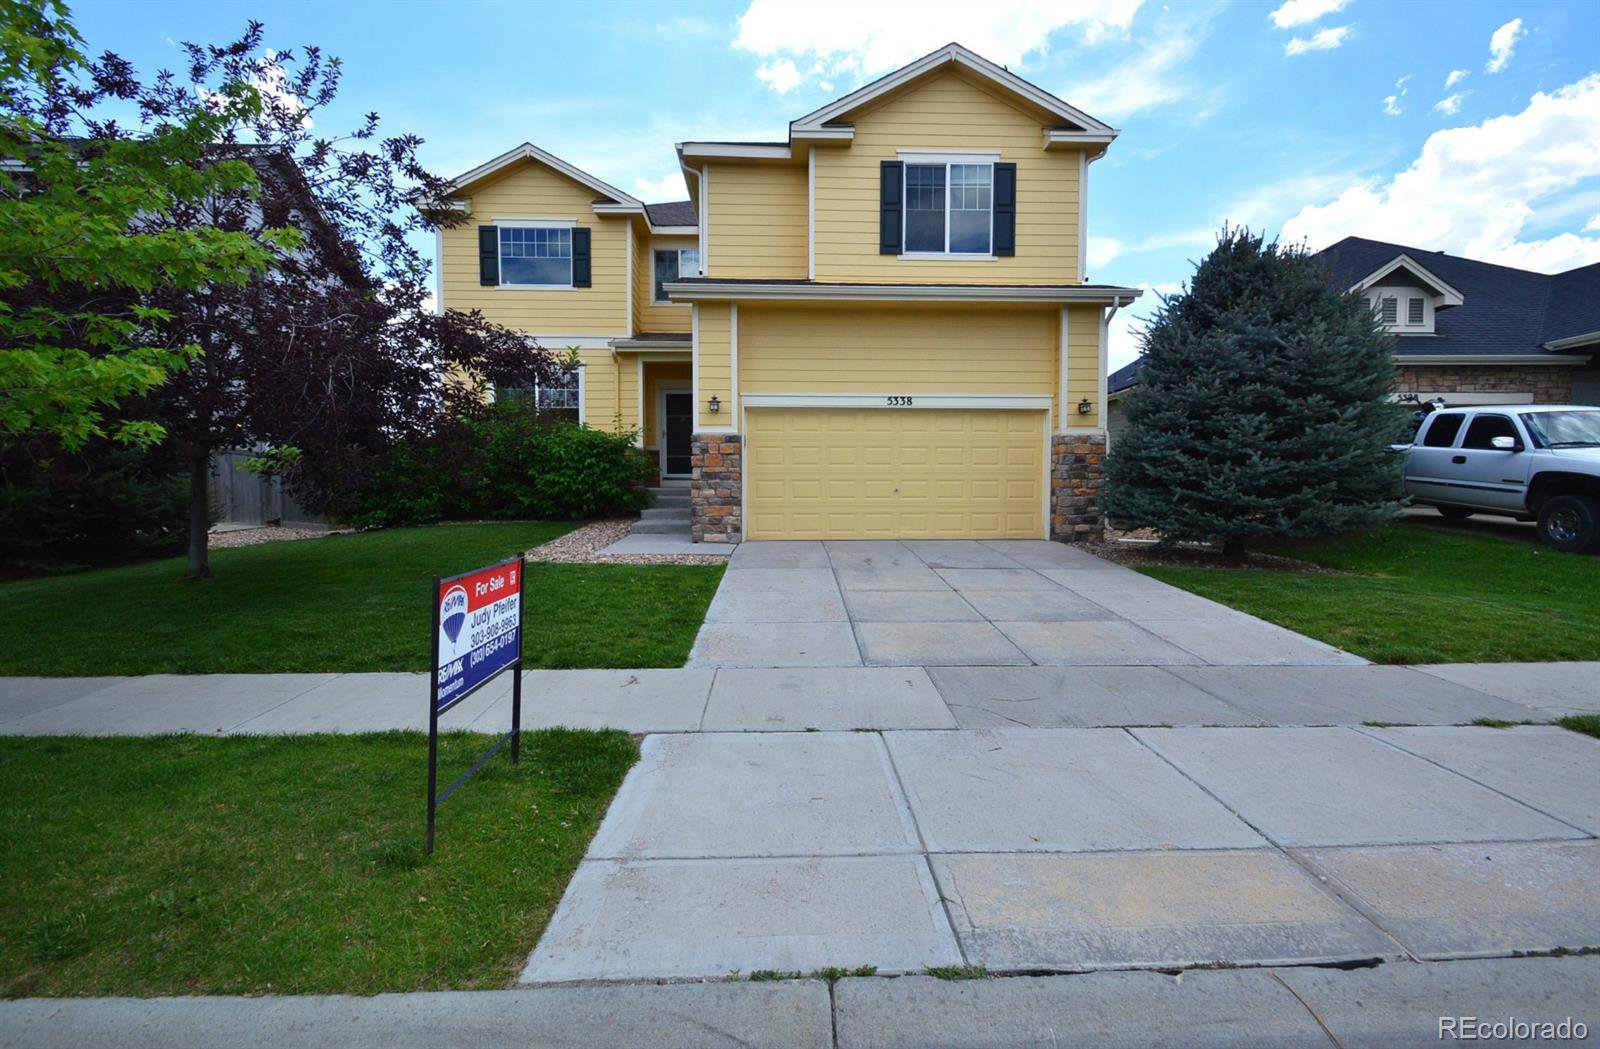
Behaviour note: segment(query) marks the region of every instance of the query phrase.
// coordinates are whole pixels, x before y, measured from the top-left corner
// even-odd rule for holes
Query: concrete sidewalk
[[[525,674],[524,726],[616,727],[635,733],[1018,727],[1039,728],[1175,725],[1463,724],[1479,718],[1544,721],[1569,713],[1600,713],[1600,663],[1421,666],[1227,667],[1190,666],[781,668],[530,671]],[[0,735],[269,734],[419,730],[427,726],[427,674],[284,674],[280,675],[158,675],[134,678],[0,678]],[[510,723],[510,680],[505,677],[445,715],[444,728],[501,731]]]
[[[1592,1036],[1600,1020],[1600,957],[1478,960],[1436,963],[1397,962],[1355,971],[1303,967],[1179,973],[1121,972],[949,982],[923,977],[842,979],[831,988],[820,980],[531,989],[504,991],[281,998],[39,999],[0,1002],[0,1046],[4,1049],[76,1049],[83,1046],[116,1046],[122,1049],[194,1049],[224,1045],[241,1049],[422,1049],[505,1046],[592,1049],[763,1047],[791,1049],[995,1048],[1023,1046],[1150,1046],[1399,1047],[1439,1045],[1441,1018],[1476,1017],[1483,1021],[1584,1021]]]

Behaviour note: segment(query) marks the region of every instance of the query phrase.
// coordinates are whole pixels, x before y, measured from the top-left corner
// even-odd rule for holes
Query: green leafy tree
[[[89,61],[64,5],[46,0],[0,0],[0,440],[27,434],[51,433],[70,451],[101,435],[141,446],[160,441],[166,429],[153,418],[109,412],[124,397],[148,393],[191,364],[202,352],[194,341],[170,339],[166,312],[146,299],[155,290],[240,285],[269,266],[275,250],[290,250],[301,242],[295,229],[265,229],[254,235],[211,227],[149,224],[149,218],[196,206],[216,195],[246,192],[256,183],[252,166],[237,159],[200,163],[219,134],[261,112],[260,93],[246,81],[229,82],[207,96],[171,90],[141,90],[125,62],[111,54]]]
[[[1223,230],[1216,249],[1200,263],[1187,293],[1166,299],[1145,335],[1139,388],[1129,397],[1129,427],[1116,438],[1107,460],[1103,506],[1109,518],[1121,526],[1154,528],[1165,541],[1219,542],[1231,554],[1253,542],[1320,537],[1376,525],[1394,516],[1401,494],[1400,463],[1388,446],[1401,438],[1406,415],[1394,401],[1393,342],[1362,298],[1333,287],[1325,271],[1301,249],[1281,247],[1243,229]]]

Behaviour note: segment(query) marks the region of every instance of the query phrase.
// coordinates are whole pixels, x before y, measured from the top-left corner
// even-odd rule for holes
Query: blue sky
[[[175,41],[223,42],[257,17],[275,48],[317,44],[345,62],[342,98],[317,124],[332,133],[375,109],[390,130],[412,130],[427,139],[424,159],[450,176],[528,140],[647,200],[682,197],[672,144],[685,139],[783,139],[788,121],[954,38],[1122,130],[1123,135],[1090,171],[1089,278],[1175,291],[1225,222],[1247,224],[1317,248],[1354,233],[1550,272],[1600,259],[1600,3],[1383,3],[1372,0],[1160,4],[1127,0],[1044,2],[922,0],[918,3],[741,0],[731,3],[254,3],[78,2],[74,15],[92,50],[115,49],[143,70],[182,65]],[[1134,356],[1133,329],[1154,298],[1119,317],[1112,347],[1113,368]]]

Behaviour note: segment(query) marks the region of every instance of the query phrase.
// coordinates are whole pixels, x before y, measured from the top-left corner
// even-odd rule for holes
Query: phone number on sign
[[[472,613],[468,626],[468,642],[471,648],[475,649],[492,642],[506,634],[515,631],[519,624],[520,601],[516,596],[498,601]]]

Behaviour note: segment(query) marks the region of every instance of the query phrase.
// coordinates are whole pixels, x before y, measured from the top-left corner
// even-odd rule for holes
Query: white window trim
[[[573,229],[577,227],[577,220],[573,218],[546,218],[496,217],[491,220],[495,227],[526,228],[562,228]],[[565,284],[516,284],[501,282],[496,285],[496,289],[519,291],[564,291],[575,290],[572,274],[573,263],[569,254],[569,281]],[[503,258],[497,254],[503,274]]]
[[[999,261],[993,251],[994,231],[994,165],[1002,155],[999,150],[957,150],[933,152],[898,149],[897,154],[902,162],[901,213],[901,245],[906,245],[909,208],[906,184],[907,174],[906,167],[913,165],[926,166],[945,165],[944,239],[945,251],[903,251],[896,257],[903,261]],[[953,252],[949,250],[950,236],[950,198],[951,188],[950,165],[988,166],[990,170],[990,186],[991,194],[989,235],[990,249],[985,252]]]
[[[668,293],[666,298],[654,298],[656,282],[654,272],[657,252],[676,252],[679,257],[679,279],[682,279],[682,264],[681,255],[685,252],[694,252],[697,256],[697,263],[699,258],[699,247],[665,246],[657,246],[652,241],[650,257],[651,267],[650,273],[651,291],[652,296],[651,305],[656,306],[686,305],[682,303],[674,302]],[[672,281],[667,281],[662,284],[672,283]]]

